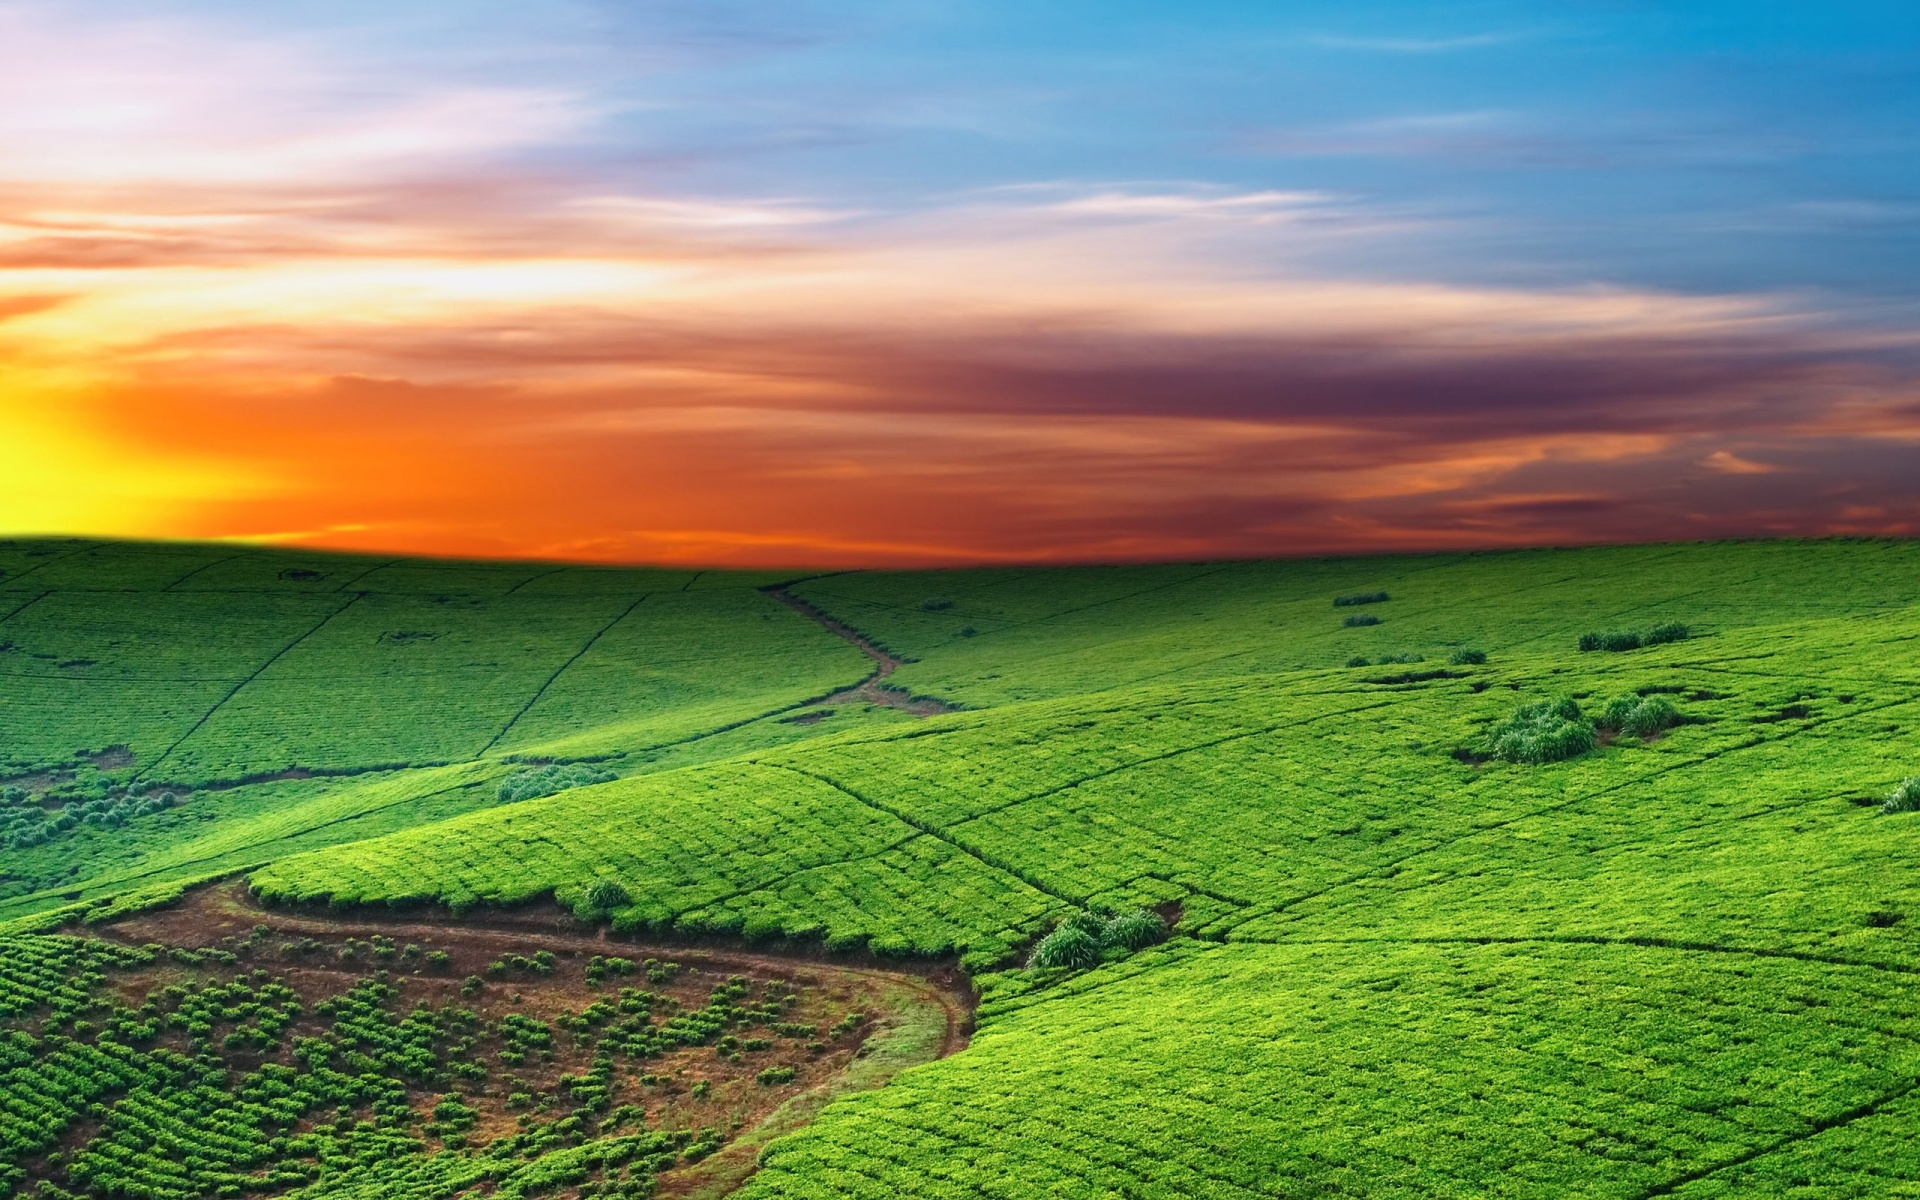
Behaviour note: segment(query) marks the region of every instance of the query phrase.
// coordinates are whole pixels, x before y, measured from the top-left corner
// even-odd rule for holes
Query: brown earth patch
[[[346,992],[381,969],[399,990],[398,1009],[419,1005],[468,1007],[489,1025],[512,1013],[555,1024],[551,1057],[491,1070],[485,1082],[457,1088],[480,1118],[468,1137],[475,1142],[516,1132],[523,1109],[508,1103],[514,1092],[551,1093],[562,1078],[587,1070],[593,1050],[565,1033],[563,1022],[598,1001],[615,1000],[624,986],[669,996],[683,1010],[699,1010],[715,988],[744,977],[757,997],[789,990],[798,998],[782,1020],[817,1027],[820,1037],[800,1039],[755,1029],[738,1034],[742,1047],[729,1057],[710,1045],[677,1048],[639,1062],[620,1062],[618,1103],[642,1105],[649,1129],[719,1129],[731,1143],[705,1162],[682,1166],[659,1177],[659,1195],[721,1195],[753,1172],[758,1144],[803,1122],[840,1091],[856,1062],[863,1086],[880,1086],[893,1071],[864,1062],[872,1051],[901,1067],[954,1053],[968,1044],[976,996],[952,963],[848,963],[813,954],[627,940],[583,925],[556,905],[439,919],[423,913],[264,908],[236,880],[193,889],[176,904],[70,932],[138,945],[224,951],[237,956],[231,965],[157,960],[152,967],[116,973],[113,987],[134,1005],[152,989],[191,978],[233,977],[262,967],[299,992],[307,1012],[287,1037],[319,1035],[323,1024],[311,1015],[316,1002]],[[551,974],[488,970],[508,954],[531,958],[544,950],[554,956]],[[622,957],[636,964],[633,975],[610,974],[597,986],[587,978],[587,963],[595,957]],[[887,1037],[912,1028],[925,1044],[903,1056]],[[426,1120],[441,1090],[421,1085],[414,1106]],[[758,1074],[769,1067],[793,1067],[791,1082],[763,1085]],[[869,1018],[838,1035],[829,1032],[854,1012]],[[249,1070],[276,1054],[235,1061]],[[447,955],[440,967],[428,962],[435,951]],[[476,990],[465,982],[476,975],[486,981]],[[483,1057],[499,1048],[482,1042]]]

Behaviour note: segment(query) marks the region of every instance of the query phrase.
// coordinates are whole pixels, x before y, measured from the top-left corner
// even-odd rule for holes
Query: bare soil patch
[[[719,1130],[728,1143],[710,1158],[660,1175],[659,1195],[720,1196],[751,1174],[759,1144],[808,1120],[833,1094],[882,1084],[898,1069],[955,1052],[967,1044],[976,997],[952,963],[876,966],[744,948],[628,941],[582,925],[556,906],[439,919],[423,914],[264,908],[236,881],[192,890],[177,904],[71,932],[132,944],[217,952],[190,964],[165,956],[150,967],[116,974],[112,987],[135,1006],[151,991],[182,980],[235,977],[263,968],[299,993],[306,1013],[293,1029],[294,1036],[317,1036],[316,1003],[348,992],[379,972],[399,991],[398,1006],[463,1007],[476,1013],[483,1029],[497,1029],[512,1014],[552,1026],[552,1047],[459,1088],[479,1119],[465,1137],[476,1143],[515,1132],[529,1110],[524,1097],[561,1094],[567,1078],[588,1071],[595,1050],[577,1018],[591,1006],[617,1001],[623,988],[646,989],[688,1013],[704,1007],[717,988],[744,986],[750,1000],[793,995],[775,1028],[744,1029],[717,1044],[678,1047],[643,1060],[619,1063],[616,1100],[644,1108],[647,1128]],[[596,980],[589,964],[617,957],[633,964],[629,974],[608,971]],[[423,1086],[412,1102],[426,1121],[441,1091]],[[527,963],[544,954],[552,965],[545,974],[502,963]],[[497,1056],[502,1047],[482,1037],[480,1055]],[[275,1056],[235,1063],[250,1069]]]

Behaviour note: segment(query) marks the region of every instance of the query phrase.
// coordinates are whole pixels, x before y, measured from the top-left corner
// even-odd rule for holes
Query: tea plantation
[[[20,541],[0,548],[1,918],[25,947],[43,930],[163,903],[197,880],[242,874],[259,900],[287,912],[409,911],[450,926],[553,900],[614,936],[907,963],[953,956],[981,996],[972,1044],[878,1088],[843,1096],[763,1151],[742,1197],[1920,1197],[1920,842],[1920,682],[1920,543],[1826,540],[1171,566],[778,576],[373,560],[210,547]],[[883,682],[961,709],[920,719],[885,706],[809,704],[866,678],[874,660],[767,589],[777,586],[907,662]],[[1036,944],[1064,920],[1144,909],[1170,921],[1169,936],[1088,945],[1070,968],[1027,965]],[[133,1195],[71,1172],[36,1195]],[[446,1175],[441,1196],[504,1185],[496,1175]],[[228,1195],[271,1192],[264,1161]]]

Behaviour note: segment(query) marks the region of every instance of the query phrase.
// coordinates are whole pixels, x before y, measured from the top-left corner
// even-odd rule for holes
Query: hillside
[[[0,548],[0,750],[9,778],[0,902],[16,959],[75,944],[37,932],[86,918],[102,929],[196,881],[239,874],[279,913],[422,913],[452,929],[559,904],[618,936],[900,966],[957,959],[981,997],[970,1046],[838,1100],[765,1151],[742,1196],[1783,1196],[1920,1195],[1919,1086],[1920,814],[1882,813],[1881,802],[1920,767],[1920,544],[1824,540],[1176,566],[783,576],[378,560],[202,546],[19,542]],[[1023,966],[1034,941],[1074,914],[1144,908],[1170,918],[1168,937],[1081,968]],[[344,1194],[367,1177],[321,1173],[272,1185],[229,1174],[234,1193]],[[1558,762],[1521,736],[1566,726],[1597,743]],[[878,690],[841,697],[876,666],[851,637],[903,661]],[[0,1061],[0,1098],[30,1089],[29,1058]],[[448,1169],[413,1193],[452,1196],[481,1178]],[[408,1152],[470,1162],[485,1149],[428,1140]],[[12,1151],[30,1179],[58,1179],[41,1149]],[[0,1010],[47,1020],[28,988]],[[866,700],[937,699],[932,716]]]

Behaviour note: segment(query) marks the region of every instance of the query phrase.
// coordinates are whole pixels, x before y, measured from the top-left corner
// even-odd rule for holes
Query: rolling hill
[[[750,1197],[1873,1196],[1920,1194],[1920,1156],[1910,1149],[1920,1085],[1920,815],[1883,809],[1920,762],[1920,544],[1834,539],[1136,567],[790,575],[407,561],[203,546],[19,541],[0,546],[1,916],[14,960],[99,955],[98,982],[153,969],[110,931],[205,881],[240,877],[264,913],[404,913],[451,929],[536,912],[639,945],[729,947],[816,964],[959,965],[979,1001],[970,1045],[830,1102],[796,1131],[768,1142],[739,1194]],[[514,1179],[482,1138],[414,1136],[403,1154],[447,1166],[410,1191],[342,1168],[277,1180],[230,1168],[207,1193],[443,1195]],[[49,1055],[102,1037],[1,962],[0,1005],[26,1042],[1,1064],[0,1100],[24,1094]],[[1110,947],[1084,968],[1027,966],[1031,947],[1057,925],[1142,909],[1168,922],[1154,945]],[[120,1195],[42,1146],[12,1152],[21,1195]],[[664,1140],[621,1150],[671,1194],[678,1159],[659,1106],[639,1105]],[[77,1105],[57,1136],[71,1140],[128,1098],[172,1085],[121,1082]],[[1530,722],[1577,735],[1565,757],[1499,737]],[[527,1161],[639,1136],[583,1124]],[[613,1187],[597,1174],[555,1166],[553,1189]],[[554,1121],[596,1111],[555,1084]],[[292,1057],[220,1061],[233,1079]]]

